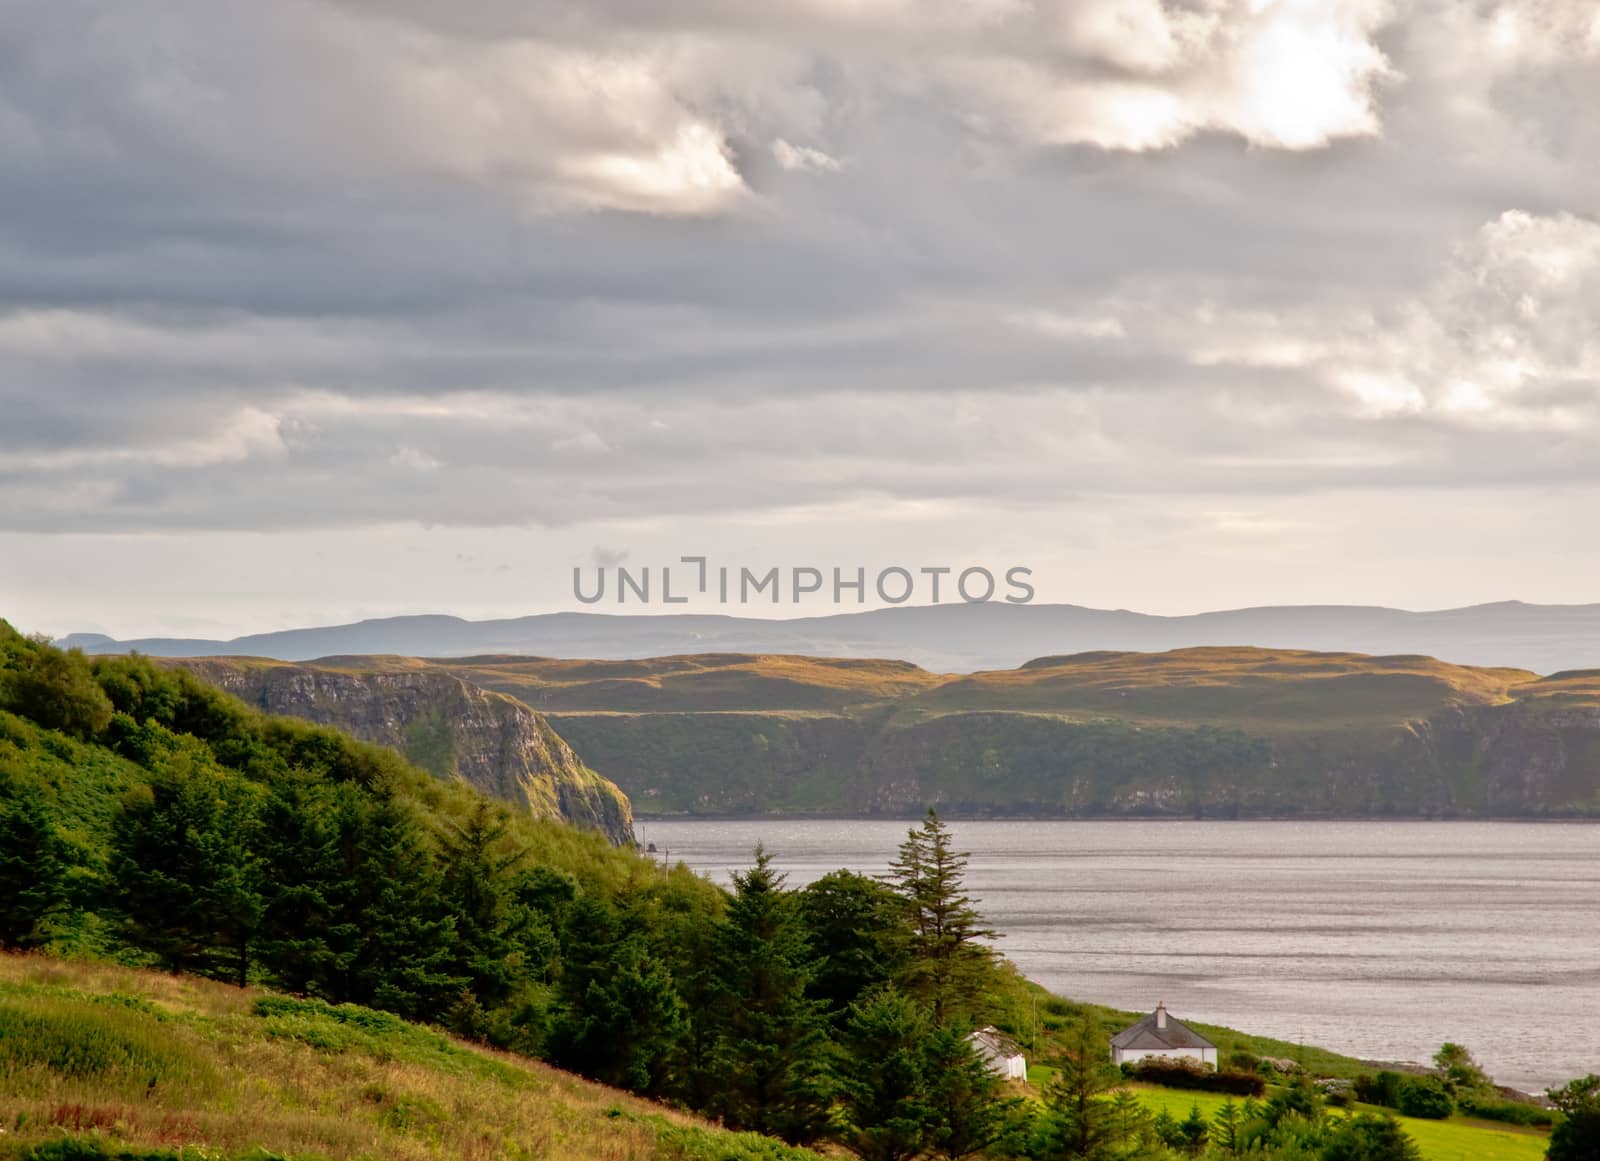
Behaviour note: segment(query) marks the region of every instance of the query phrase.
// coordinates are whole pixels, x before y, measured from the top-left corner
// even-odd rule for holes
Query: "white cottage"
[[[986,1026],[970,1034],[968,1039],[972,1043],[979,1058],[990,1072],[1009,1080],[1026,1080],[1026,1059],[1018,1046],[992,1026]]]
[[[1114,1064],[1132,1063],[1150,1057],[1186,1058],[1215,1067],[1218,1063],[1216,1046],[1168,1013],[1163,1002],[1159,1002],[1156,1010],[1111,1038],[1111,1057]]]

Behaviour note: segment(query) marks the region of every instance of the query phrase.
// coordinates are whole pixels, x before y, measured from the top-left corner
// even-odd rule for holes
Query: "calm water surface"
[[[990,923],[1005,934],[999,946],[1028,976],[1070,997],[1144,1011],[1163,998],[1175,1014],[1375,1059],[1426,1061],[1444,1039],[1465,1043],[1499,1082],[1535,1091],[1600,1067],[1600,826],[1514,823],[1066,822],[952,822],[960,848],[972,851],[967,883]],[[639,837],[717,879],[748,865],[754,844],[763,842],[796,887],[840,866],[869,874],[884,871],[908,825],[902,821],[649,821],[639,826]]]

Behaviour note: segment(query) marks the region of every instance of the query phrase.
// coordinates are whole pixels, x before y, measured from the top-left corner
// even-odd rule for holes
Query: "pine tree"
[[[828,1102],[826,1007],[806,994],[810,978],[809,953],[793,901],[763,849],[757,847],[753,868],[733,876],[735,892],[714,941],[712,990],[711,1108],[733,1127],[767,1133],[797,1144],[817,1139],[825,1127]]]
[[[307,782],[287,781],[277,786],[262,815],[261,840],[265,902],[258,956],[263,967],[282,989],[332,999],[344,999],[344,973],[348,966],[342,953],[357,941],[352,912],[356,885],[349,879],[346,855],[360,829],[361,804],[358,791],[348,786],[326,787]]]
[[[607,900],[581,898],[574,905],[563,937],[567,953],[561,980],[562,1003],[550,1033],[550,1051],[554,1062],[599,1081],[658,1096],[672,1087],[671,1063],[688,1026],[687,1010],[665,965],[650,953],[641,932],[628,930],[622,916]]]
[[[1110,1098],[1108,1114],[1117,1156],[1130,1159],[1139,1156],[1154,1135],[1153,1118],[1133,1093],[1121,1087]]]
[[[155,951],[170,969],[228,976],[241,986],[247,983],[253,948],[263,911],[261,868],[253,849],[262,801],[261,788],[237,777],[196,763],[189,753],[178,752],[147,785],[130,792],[113,826],[111,871],[115,902],[133,944]]]
[[[968,1034],[959,1028],[936,1029],[927,1041],[929,1099],[933,1112],[932,1148],[936,1155],[954,1160],[985,1152],[1011,1132],[1022,1103],[1020,1099],[1006,1097],[1004,1083],[979,1056]]]
[[[1043,1152],[1048,1161],[1079,1159],[1086,1161],[1105,1161],[1113,1155],[1112,1147],[1118,1136],[1112,1100],[1106,1095],[1121,1082],[1121,1075],[1109,1062],[1106,1040],[1093,1016],[1086,1014],[1072,1043],[1060,1059],[1058,1074],[1044,1094],[1050,1121],[1049,1145]]]
[[[1320,1161],[1421,1161],[1421,1154],[1417,1146],[1396,1119],[1387,1115],[1381,1117],[1362,1114],[1344,1120],[1333,1128],[1320,1154]],[[1549,1154],[1553,1159],[1556,1155],[1553,1148]]]
[[[429,854],[427,841],[409,809],[392,796],[379,791],[348,824],[342,842],[346,848],[346,877],[353,888],[347,907],[342,910],[336,954],[341,967],[340,998],[395,1012],[412,1019],[437,1019],[461,993],[465,980],[451,971],[457,957],[455,924],[444,905],[440,875]]]
[[[844,869],[827,874],[799,891],[797,901],[816,963],[810,987],[812,997],[825,1001],[840,1023],[847,1017],[852,1004],[878,990],[904,969],[908,952],[906,915],[898,895],[880,881]]]
[[[1237,1103],[1229,1098],[1221,1107],[1213,1117],[1211,1139],[1214,1146],[1226,1156],[1237,1156],[1242,1152],[1244,1145],[1244,1128],[1246,1120]]]
[[[466,823],[454,825],[442,843],[442,887],[444,900],[456,924],[458,958],[454,970],[466,979],[468,989],[479,1003],[492,1007],[504,1004],[527,978],[527,958],[520,944],[534,923],[534,914],[517,898],[515,869],[525,852],[506,848],[507,829],[504,808],[480,801]]]
[[[0,947],[27,949],[49,941],[52,923],[72,910],[74,892],[71,875],[76,861],[73,849],[61,836],[53,823],[44,794],[34,787],[11,781],[0,783]]]
[[[1198,1104],[1194,1102],[1188,1115],[1177,1127],[1179,1137],[1182,1142],[1182,1148],[1192,1156],[1198,1156],[1205,1148],[1209,1140],[1210,1127],[1201,1113]]]
[[[857,1002],[849,1010],[844,1032],[840,1065],[840,1103],[846,1124],[841,1136],[843,1143],[865,1161],[908,1161],[921,1155],[933,1142],[938,1120],[930,1083],[930,1067],[935,1065],[931,1022],[918,1004],[890,987]]]
[[[975,1011],[994,973],[994,952],[980,941],[999,937],[996,931],[986,928],[963,884],[969,853],[954,851],[951,834],[931,808],[920,829],[911,829],[890,869],[890,877],[902,898],[910,919],[909,961],[901,976],[905,989],[928,1004],[938,1025],[954,1024]]]

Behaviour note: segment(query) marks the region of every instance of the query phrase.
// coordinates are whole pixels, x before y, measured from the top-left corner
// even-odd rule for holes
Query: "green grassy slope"
[[[1454,1116],[1444,1121],[1395,1116],[1417,1145],[1425,1161],[1542,1161],[1549,1141],[1548,1134]],[[1132,1088],[1142,1103],[1151,1113],[1165,1112],[1181,1121],[1196,1105],[1207,1119],[1212,1119],[1228,1098],[1214,1094],[1169,1090],[1140,1085]],[[1388,1110],[1357,1104],[1352,1111],[1384,1115]]]
[[[370,1009],[328,1006],[187,977],[35,957],[0,956],[0,1158],[129,1156],[142,1159],[204,1156],[212,1161],[240,1158],[355,1159],[545,1158],[576,1161],[804,1161],[818,1155],[752,1135],[724,1132],[694,1118],[516,1056],[485,1050]],[[81,1144],[82,1152],[61,1152],[64,1138]]]

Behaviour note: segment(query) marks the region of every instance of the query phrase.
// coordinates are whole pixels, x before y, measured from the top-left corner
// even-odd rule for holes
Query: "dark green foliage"
[[[25,949],[45,944],[52,936],[51,924],[69,914],[74,895],[73,868],[76,862],[74,849],[61,836],[53,820],[50,804],[40,788],[0,773],[0,947]]]
[[[933,1142],[935,1110],[930,1078],[932,1026],[928,1016],[912,999],[889,987],[851,1007],[845,1027],[840,1073],[840,1106],[846,1123],[840,1139],[864,1161],[907,1161],[920,1155]]]
[[[179,754],[144,786],[126,796],[112,835],[111,873],[116,907],[132,942],[155,953],[172,971],[190,970],[246,982],[263,906],[258,862],[254,846],[262,799],[261,788]]]
[[[1058,1073],[1044,1094],[1046,1109],[1042,1139],[1035,1154],[1043,1161],[1065,1161],[1069,1159],[1104,1161],[1114,1156],[1121,1129],[1114,1100],[1109,1093],[1122,1082],[1120,1072],[1109,1064],[1108,1040],[1097,1022],[1087,1015],[1080,1023],[1076,1037],[1058,1062]]]
[[[1404,1115],[1425,1119],[1443,1119],[1449,1117],[1454,1110],[1454,1104],[1441,1081],[1434,1077],[1410,1077],[1400,1085],[1398,1108]]]
[[[429,852],[428,843],[413,812],[402,802],[385,794],[364,805],[344,839],[352,846],[345,873],[351,889],[347,911],[350,920],[333,942],[342,984],[337,993],[339,998],[424,1019],[439,1013],[461,993],[465,980],[451,969],[458,958],[455,919],[446,909],[442,891],[442,877]]]
[[[910,830],[889,872],[909,916],[910,935],[906,964],[899,975],[906,991],[930,1005],[936,1024],[956,1023],[973,1014],[994,978],[995,953],[980,941],[998,937],[996,932],[985,927],[970,897],[963,890],[968,853],[955,851],[949,831],[931,808],[921,827]]]
[[[793,897],[783,889],[784,878],[771,869],[769,856],[758,846],[753,868],[734,875],[734,894],[712,945],[718,972],[711,985],[709,1070],[713,1079],[710,1107],[731,1126],[776,1135],[795,1145],[817,1139],[824,1131],[829,1098],[827,1015],[823,1004],[808,997],[811,955]]]
[[[799,913],[818,964],[810,985],[810,995],[825,1002],[836,1016],[843,1017],[856,998],[875,991],[906,970],[911,938],[901,897],[878,880],[845,870],[830,872],[798,892]]]
[[[1405,1079],[1401,1074],[1392,1071],[1384,1070],[1375,1075],[1361,1074],[1354,1080],[1354,1091],[1357,1099],[1363,1102],[1386,1108],[1398,1109],[1401,1092]]]
[[[1230,1157],[1239,1155],[1243,1149],[1246,1118],[1240,1106],[1230,1099],[1223,1104],[1213,1118],[1210,1137],[1213,1147],[1223,1155]]]
[[[1551,1110],[1529,1103],[1501,1099],[1480,1094],[1464,1096],[1457,1104],[1458,1109],[1464,1116],[1526,1127],[1548,1127],[1554,1124],[1557,1118]]]
[[[112,704],[95,680],[88,662],[79,649],[65,653],[39,642],[27,643],[13,635],[3,655],[7,663],[0,671],[0,706],[41,726],[80,739],[104,731],[112,716]]]
[[[562,1007],[550,1032],[550,1052],[556,1063],[607,1083],[658,1094],[671,1088],[670,1064],[687,1028],[687,1012],[669,971],[649,950],[642,933],[631,929],[615,907],[602,901],[582,899],[575,904],[566,929],[567,966],[562,979]]]
[[[442,896],[444,905],[455,922],[456,970],[478,1002],[492,1007],[502,1005],[521,989],[528,977],[529,963],[523,944],[537,918],[517,895],[518,869],[526,853],[508,844],[507,810],[482,801],[464,823],[453,825],[441,843]]]
[[[1445,1042],[1434,1056],[1433,1061],[1440,1074],[1445,1089],[1454,1099],[1471,1094],[1488,1094],[1493,1092],[1493,1083],[1473,1057],[1468,1049],[1452,1042]]]
[[[1565,1116],[1553,1129],[1547,1156],[1548,1161],[1600,1161],[1600,1075],[1592,1074],[1571,1082],[1563,1088],[1552,1090],[1547,1094],[1553,1103]]]
[[[928,1099],[932,1109],[932,1151],[938,1156],[955,1159],[980,1153],[1021,1131],[1022,1099],[1006,1097],[1004,1081],[990,1071],[976,1051],[970,1037],[957,1028],[936,1028],[927,1042]]]
[[[1291,1118],[1313,1123],[1320,1121],[1324,1114],[1323,1102],[1320,1094],[1307,1079],[1301,1078],[1276,1092],[1261,1108],[1261,1115],[1266,1124],[1275,1128]]]
[[[139,658],[73,659],[0,626],[6,705],[21,687],[60,728],[0,711],[0,939],[71,946],[291,990],[311,999],[272,998],[256,1007],[270,1032],[333,1054],[364,1045],[388,1054],[454,1060],[445,1037],[404,1027],[392,1012],[521,1051],[538,1052],[597,1079],[706,1110],[730,1123],[802,1143],[835,1130],[865,1155],[895,1159],[1013,1152],[1022,1135],[1041,1143],[1041,1157],[1128,1155],[1149,1138],[1149,1118],[1108,1091],[1104,1040],[1094,1030],[1034,1127],[976,1056],[966,1034],[1003,981],[962,881],[966,862],[933,814],[902,848],[893,887],[843,871],[791,893],[762,851],[729,896],[681,868],[672,871],[567,828],[538,824],[415,769],[395,754],[304,723],[266,717],[192,677]],[[32,1023],[18,1043],[52,1044]],[[17,685],[17,672],[54,677]]]
[[[1340,1122],[1330,1131],[1320,1156],[1320,1161],[1421,1161],[1421,1152],[1396,1120],[1389,1116],[1359,1115]]]
[[[339,952],[356,938],[351,902],[355,888],[349,879],[345,856],[353,847],[361,809],[359,798],[349,789],[296,779],[278,784],[264,807],[259,831],[264,903],[263,930],[257,944],[257,957],[272,979],[289,991],[326,997],[343,994],[345,964]]]
[[[1198,1105],[1193,1105],[1188,1115],[1181,1121],[1171,1116],[1164,1108],[1152,1123],[1153,1134],[1164,1145],[1174,1151],[1187,1156],[1199,1156],[1204,1150],[1210,1139],[1210,1125],[1200,1112]]]
[[[1265,1080],[1257,1073],[1229,1071],[1215,1072],[1205,1068],[1194,1067],[1185,1061],[1155,1057],[1143,1059],[1134,1063],[1128,1070],[1129,1075],[1142,1082],[1172,1088],[1222,1093],[1231,1095],[1260,1097],[1265,1091]]]

